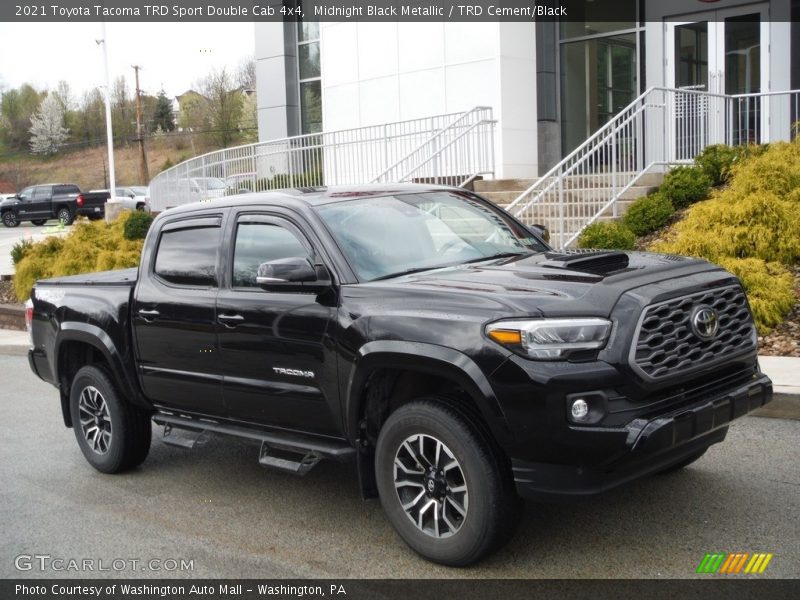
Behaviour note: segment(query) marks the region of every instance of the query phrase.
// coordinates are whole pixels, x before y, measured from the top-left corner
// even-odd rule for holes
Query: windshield
[[[516,223],[502,214],[465,194],[443,191],[359,199],[321,206],[317,210],[337,241],[345,256],[361,281],[369,281],[398,275],[417,270],[424,270],[478,261],[500,256],[532,253],[547,250],[544,245]]]
[[[145,186],[134,186],[130,188],[134,193],[135,194],[139,196],[143,196],[147,195],[147,190],[149,189]]]
[[[226,185],[224,181],[218,178],[209,177],[201,178],[195,178],[194,180],[199,187],[206,190],[213,189],[225,189]]]

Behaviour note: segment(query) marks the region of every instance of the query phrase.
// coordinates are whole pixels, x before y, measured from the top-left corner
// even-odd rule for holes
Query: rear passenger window
[[[53,193],[54,195],[75,194],[81,193],[76,185],[60,185],[54,187]]]
[[[289,230],[276,224],[253,222],[240,222],[237,229],[234,254],[233,277],[233,287],[257,287],[256,279],[258,268],[261,263],[284,258],[301,257],[309,257],[310,253],[304,244]]]
[[[220,227],[194,227],[190,228],[169,230],[162,233],[158,248],[154,270],[157,276],[170,283],[198,287],[212,287],[217,285],[216,267],[217,261],[217,250],[220,244]]]
[[[39,200],[39,201],[48,199],[51,197],[51,193],[52,187],[50,186],[39,186],[35,188],[33,196],[33,200]]]

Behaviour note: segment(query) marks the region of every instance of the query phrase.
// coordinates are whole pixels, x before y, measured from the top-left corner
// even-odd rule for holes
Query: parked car
[[[301,475],[325,459],[354,462],[363,497],[379,496],[388,519],[407,544],[427,559],[449,565],[471,564],[502,544],[514,529],[522,497],[549,501],[595,494],[651,474],[679,469],[699,459],[712,444],[724,441],[730,422],[771,401],[772,384],[758,367],[756,330],[743,288],[735,276],[704,260],[636,252],[554,250],[514,217],[467,190],[415,184],[387,185],[256,193],[174,208],[158,215],[148,232],[139,268],[40,281],[34,287],[28,312],[32,343],[28,361],[35,374],[58,388],[62,415],[89,464],[107,474],[134,468],[145,460],[151,444],[151,419],[164,427],[164,442],[191,449],[205,434],[224,434],[260,442],[259,463]]]
[[[149,188],[146,186],[129,186],[125,187],[116,187],[113,200],[132,210],[137,210],[150,212]],[[108,189],[94,190],[92,192],[103,192],[108,193]]]
[[[35,225],[44,225],[47,220],[55,218],[68,225],[72,223],[76,216],[86,216],[92,219],[102,218],[105,213],[105,204],[109,197],[108,192],[97,193],[91,192],[84,193],[74,184],[55,183],[32,186],[26,188],[11,198],[0,202],[0,219],[6,227],[15,227],[24,221],[30,221]]]

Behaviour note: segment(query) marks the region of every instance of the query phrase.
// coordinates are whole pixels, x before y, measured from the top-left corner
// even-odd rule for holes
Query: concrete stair
[[[611,198],[611,176],[606,174],[595,174],[565,177],[561,186],[565,193],[566,202],[564,206],[563,217],[565,233],[565,240],[581,230],[592,217],[602,210],[597,220],[602,222],[614,220],[614,206],[603,208]],[[505,209],[521,194],[538,181],[534,179],[505,179],[503,180],[480,180],[474,182],[474,189],[479,194]],[[663,180],[663,173],[647,173],[639,177],[635,185],[626,190],[616,202],[617,217],[621,217],[634,201],[656,190]],[[554,233],[559,231],[560,211],[556,193],[554,189],[537,204],[532,212],[524,216],[523,220],[547,226]],[[516,207],[510,211],[515,212]]]

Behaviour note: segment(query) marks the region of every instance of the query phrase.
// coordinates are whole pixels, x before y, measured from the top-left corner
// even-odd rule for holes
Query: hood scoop
[[[617,251],[561,251],[559,252],[549,252],[545,254],[545,259],[540,266],[558,269],[564,269],[595,274],[603,275],[621,271],[627,269],[629,264],[629,257],[626,253]]]

